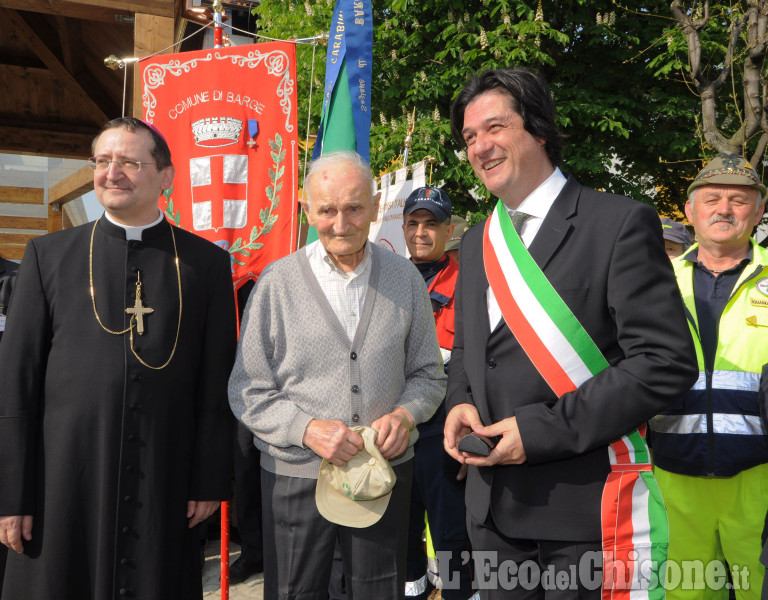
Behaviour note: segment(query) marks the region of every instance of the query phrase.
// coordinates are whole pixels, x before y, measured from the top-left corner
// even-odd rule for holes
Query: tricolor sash
[[[506,323],[536,368],[558,397],[575,390],[587,380],[609,366],[601,352],[535,262],[515,230],[505,206],[499,201],[484,230],[483,253],[486,275]],[[604,566],[602,595],[604,600],[639,599],[659,600],[665,597],[661,568],[667,558],[668,528],[666,509],[651,469],[650,457],[645,438],[645,424],[610,444],[608,448],[611,470],[604,487],[601,508]]]

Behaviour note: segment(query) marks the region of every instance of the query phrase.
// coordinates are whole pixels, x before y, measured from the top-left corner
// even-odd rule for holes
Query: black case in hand
[[[457,447],[459,451],[481,456],[488,456],[492,448],[492,446],[487,442],[473,433],[471,433],[462,438],[459,442]]]

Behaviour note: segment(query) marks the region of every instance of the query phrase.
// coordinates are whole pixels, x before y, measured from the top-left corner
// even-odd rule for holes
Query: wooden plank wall
[[[47,232],[48,224],[48,219],[44,217],[0,216],[0,229],[9,230],[24,230],[20,232],[12,232],[0,233],[0,254],[3,258],[18,260],[22,258],[26,243],[31,239]],[[7,186],[1,186],[0,191],[0,202],[4,203],[22,205],[44,205],[44,189]],[[38,233],[29,233],[33,231]]]

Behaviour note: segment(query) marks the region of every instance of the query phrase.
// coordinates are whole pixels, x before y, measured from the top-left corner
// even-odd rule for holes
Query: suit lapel
[[[479,269],[467,268],[458,275],[464,282],[461,289],[468,290],[469,296],[465,301],[465,306],[473,307],[466,309],[472,316],[473,321],[471,329],[465,332],[465,336],[479,336],[484,347],[490,334],[490,327],[487,306],[487,291],[489,286],[484,267],[483,258],[483,232],[486,220],[474,225],[472,233],[477,235],[470,235],[462,246],[462,253],[467,253],[467,258],[461,264],[472,265],[480,265]]]
[[[483,276],[484,284],[482,288],[481,300],[477,304],[486,310],[479,310],[480,329],[485,337],[485,342],[490,335],[490,325],[488,311],[488,294],[489,284],[483,271]]]
[[[530,254],[540,268],[544,270],[558,249],[562,246],[574,225],[569,221],[576,213],[579,195],[582,187],[573,176],[569,175],[565,185],[556,199],[546,216],[529,249]]]

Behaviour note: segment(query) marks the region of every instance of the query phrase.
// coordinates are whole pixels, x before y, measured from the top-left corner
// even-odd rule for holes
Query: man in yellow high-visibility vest
[[[763,365],[768,362],[768,252],[755,243],[750,234],[763,215],[766,189],[753,167],[740,156],[720,154],[703,168],[690,186],[685,211],[696,232],[698,243],[673,262],[694,343],[701,376],[677,404],[650,420],[656,477],[666,504],[669,518],[669,554],[666,575],[667,598],[679,599],[728,598],[731,583],[739,600],[759,599],[765,568],[759,561],[768,499],[768,438],[758,411],[758,393]]]

